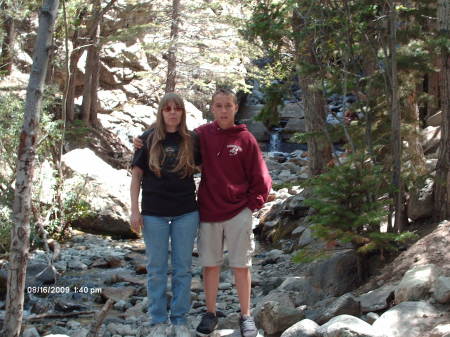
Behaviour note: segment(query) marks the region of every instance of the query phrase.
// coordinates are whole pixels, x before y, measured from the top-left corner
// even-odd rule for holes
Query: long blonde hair
[[[166,93],[161,99],[158,108],[156,122],[152,125],[153,131],[148,138],[149,158],[149,168],[156,176],[161,177],[161,166],[165,159],[165,154],[162,143],[166,136],[166,129],[163,114],[163,110],[168,103],[173,102],[177,107],[181,107],[183,112],[181,116],[181,121],[177,130],[181,137],[181,141],[177,157],[177,164],[173,170],[173,172],[179,172],[181,177],[184,178],[193,174],[195,170],[195,164],[193,154],[193,145],[192,138],[187,128],[186,121],[186,109],[182,98],[178,95],[174,93]]]

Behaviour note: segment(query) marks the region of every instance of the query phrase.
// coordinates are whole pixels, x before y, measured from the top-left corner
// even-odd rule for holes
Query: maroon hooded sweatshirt
[[[271,188],[271,178],[256,139],[247,129],[245,124],[236,125],[227,129],[221,129],[216,121],[198,127],[195,131],[199,136],[202,161],[202,176],[198,194],[198,199],[201,221],[208,222],[218,222],[228,220],[235,216],[243,209],[247,207],[253,211],[262,207],[266,201]]]

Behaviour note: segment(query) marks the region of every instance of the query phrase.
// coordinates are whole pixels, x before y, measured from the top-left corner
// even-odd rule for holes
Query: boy
[[[241,309],[240,328],[243,337],[256,337],[257,330],[253,319],[250,315],[251,276],[249,268],[254,247],[252,228],[252,212],[262,207],[271,188],[271,179],[256,140],[244,125],[235,125],[235,115],[238,109],[237,99],[234,93],[227,89],[220,89],[213,95],[211,109],[216,121],[198,127],[195,131],[199,136],[202,161],[202,176],[198,193],[200,216],[200,225],[198,243],[200,261],[203,267],[203,277],[207,310],[197,328],[197,335],[208,335],[216,328],[218,321],[216,314],[216,300],[221,266],[223,262],[223,248],[224,242],[228,249],[230,266],[233,270]]]

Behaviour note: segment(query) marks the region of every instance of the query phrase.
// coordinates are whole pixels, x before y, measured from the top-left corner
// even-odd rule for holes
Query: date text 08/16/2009
[[[81,286],[77,287],[77,286],[72,287],[64,286],[30,286],[26,288],[27,293],[34,294],[66,294],[70,293],[93,294],[102,294],[102,288],[93,288],[85,286]]]

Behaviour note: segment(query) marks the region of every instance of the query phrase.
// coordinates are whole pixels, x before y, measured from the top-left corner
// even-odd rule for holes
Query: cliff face
[[[217,84],[232,83],[243,86],[246,73],[245,65],[249,63],[247,45],[237,32],[244,15],[240,5],[229,1],[221,1],[220,5],[198,0],[183,3],[180,10],[179,35],[177,41],[171,41],[170,35],[171,23],[171,1],[117,1],[103,16],[100,27],[99,48],[100,52],[99,81],[101,112],[109,113],[126,102],[133,100],[142,104],[152,104],[163,94],[167,70],[167,56],[169,47],[173,42],[176,47],[177,69],[177,81],[176,90],[201,110],[206,111],[208,101]],[[14,68],[15,72],[28,73],[31,69],[31,59],[37,25],[37,17],[31,16],[20,23],[15,46],[16,54]],[[90,42],[88,35],[90,22],[94,10],[77,8],[69,13],[68,27],[69,35],[69,54],[74,54]],[[50,82],[55,83],[62,92],[67,75],[64,69],[65,55],[62,15],[61,14],[59,31],[55,39],[56,50],[53,55]],[[83,90],[83,79],[85,74],[87,50],[84,50],[78,60],[75,72],[76,96],[80,97]],[[101,7],[106,8],[106,1]]]

